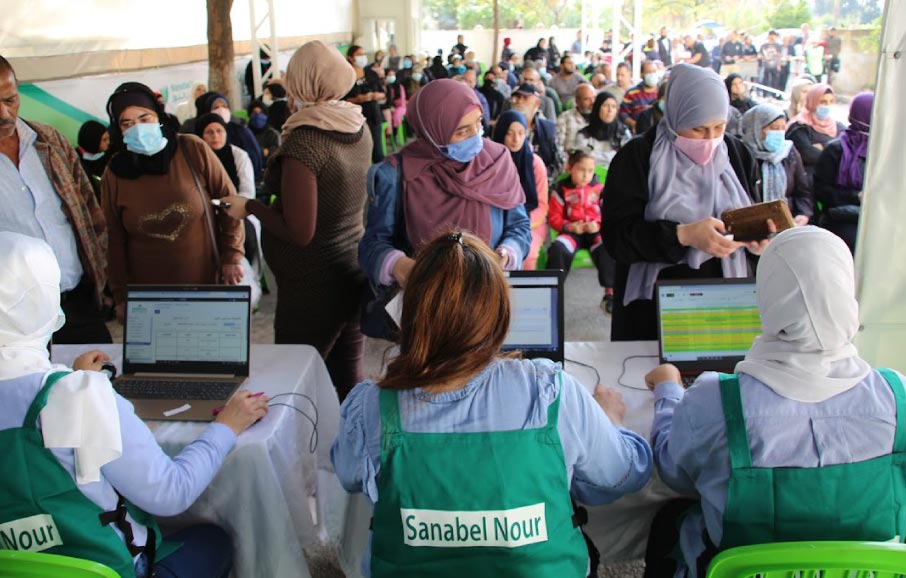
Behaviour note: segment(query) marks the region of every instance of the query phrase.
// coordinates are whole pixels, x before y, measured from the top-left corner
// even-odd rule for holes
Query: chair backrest
[[[119,578],[118,574],[110,568],[101,564],[83,559],[36,552],[29,552],[9,550],[0,550],[0,575],[4,578]]]
[[[906,575],[906,545],[886,542],[860,542],[828,541],[824,542],[788,542],[737,547],[726,550],[713,559],[709,567],[707,578],[784,578],[791,576],[834,578],[849,578],[853,576],[870,576],[874,578],[899,578]]]

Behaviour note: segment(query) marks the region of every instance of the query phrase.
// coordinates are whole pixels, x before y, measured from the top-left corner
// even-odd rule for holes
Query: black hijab
[[[145,85],[137,82],[128,82],[120,85],[108,99],[107,110],[110,121],[109,129],[110,141],[108,152],[110,159],[109,167],[117,177],[134,180],[144,175],[163,175],[168,173],[170,161],[179,146],[176,132],[170,126],[162,125],[162,133],[168,142],[162,151],[150,156],[134,153],[128,150],[123,142],[123,134],[119,127],[119,117],[124,110],[130,106],[139,106],[153,110],[162,123],[166,113],[163,106],[158,103],[153,91]]]
[[[219,150],[212,150],[220,161],[237,190],[239,186],[239,177],[228,136],[226,142]],[[215,123],[221,125],[227,132],[227,125],[219,115],[215,113],[206,113],[199,117],[195,126],[195,134],[204,141],[203,134],[205,129],[211,124]]]
[[[743,77],[736,73],[730,73],[725,80],[725,84],[730,100],[730,104],[742,114],[743,114],[758,104],[747,95],[740,98],[735,98],[732,92],[732,84],[734,80],[738,78],[742,79]]]
[[[448,78],[449,74],[446,68],[443,64],[443,58],[439,55],[434,57],[432,64],[428,69],[431,75],[432,79],[436,80],[437,79]]]
[[[525,209],[528,214],[538,206],[538,195],[534,172],[534,156],[527,133],[522,148],[516,152],[510,152],[518,173],[525,195]],[[494,128],[492,141],[502,144],[510,127],[513,123],[520,123],[528,133],[526,117],[520,112],[512,109],[501,114]]]
[[[605,102],[609,99],[617,101],[615,96],[607,92],[602,92],[597,95],[593,106],[589,125],[578,132],[595,140],[606,142],[610,142],[614,149],[618,149],[620,145],[620,139],[626,130],[625,125],[620,121],[618,115],[611,123],[605,123],[600,117],[600,110]]]
[[[84,123],[80,128],[78,134],[77,141],[82,165],[89,174],[95,176],[101,176],[106,167],[109,158],[107,154],[103,154],[100,158],[92,160],[87,159],[82,155],[87,154],[93,155],[100,152],[100,143],[107,129],[101,122],[90,120]]]

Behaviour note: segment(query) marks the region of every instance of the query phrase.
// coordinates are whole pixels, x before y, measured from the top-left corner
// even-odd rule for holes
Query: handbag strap
[[[183,155],[192,174],[195,185],[198,192],[201,197],[207,228],[212,244],[213,254],[218,275],[220,274],[221,266],[221,262],[219,249],[215,232],[213,217],[210,207],[210,197],[203,188],[197,172],[187,154]]]

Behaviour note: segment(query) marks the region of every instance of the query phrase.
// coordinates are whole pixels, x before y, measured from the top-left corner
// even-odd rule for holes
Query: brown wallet
[[[767,239],[771,234],[766,220],[771,219],[775,225],[777,233],[796,226],[787,204],[783,199],[773,201],[754,204],[749,206],[724,212],[721,216],[721,220],[725,223],[727,233],[733,235],[735,241],[746,242]]]

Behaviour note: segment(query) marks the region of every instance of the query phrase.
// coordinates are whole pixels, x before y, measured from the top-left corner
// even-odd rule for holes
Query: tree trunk
[[[233,0],[207,0],[209,73],[209,90],[220,92],[230,99],[230,103],[235,107],[239,104],[235,97],[234,90],[235,81],[234,60],[234,51],[230,13]]]
[[[500,24],[499,19],[499,0],[493,0],[493,21],[494,31],[492,49],[492,54],[489,61],[488,70],[497,63],[498,55],[498,48]]]

